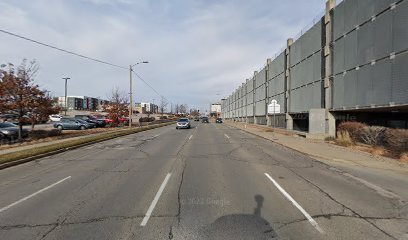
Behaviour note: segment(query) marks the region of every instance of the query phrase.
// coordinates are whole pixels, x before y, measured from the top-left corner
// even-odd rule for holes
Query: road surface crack
[[[292,169],[288,168],[288,170],[295,174],[297,176],[316,188],[317,188],[319,192],[323,193],[325,195],[330,199],[336,203],[340,205],[345,209],[349,210],[353,214],[352,217],[362,219],[372,226],[386,235],[391,238],[397,240],[397,238],[396,238],[379,227],[375,224],[370,221],[368,221],[368,218],[361,215],[354,210],[342,203],[337,200],[332,196],[314,183],[304,177],[296,172]],[[349,216],[350,218],[350,214],[345,216]]]
[[[184,178],[184,175],[186,167],[187,163],[186,165],[186,160],[183,159],[183,167],[181,175],[181,178],[178,190],[178,209],[177,216],[178,224],[180,224],[181,218],[181,190]]]

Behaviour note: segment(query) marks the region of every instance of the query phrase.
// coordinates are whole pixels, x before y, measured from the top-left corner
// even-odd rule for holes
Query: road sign
[[[280,112],[280,104],[277,103],[277,100],[273,99],[269,105],[268,106],[268,114],[279,114]]]

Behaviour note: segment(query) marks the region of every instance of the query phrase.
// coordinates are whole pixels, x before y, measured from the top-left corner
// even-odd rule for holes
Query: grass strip
[[[78,139],[64,141],[64,142],[52,144],[46,146],[35,148],[22,150],[10,153],[0,155],[0,164],[7,163],[44,154],[61,150],[67,150],[74,147],[83,145],[91,143],[103,141],[127,135],[136,133],[148,130],[173,124],[172,122],[154,125],[150,125],[142,128],[135,128],[105,133],[99,134],[95,136],[91,136]]]

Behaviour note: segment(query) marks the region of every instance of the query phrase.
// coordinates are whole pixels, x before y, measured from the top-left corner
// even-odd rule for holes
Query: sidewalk
[[[232,126],[272,141],[281,145],[306,154],[322,162],[344,165],[344,164],[370,168],[387,170],[391,170],[408,173],[408,165],[398,161],[398,160],[380,156],[375,156],[368,153],[328,143],[322,140],[307,139],[296,135],[281,129],[276,129],[276,131],[269,127],[243,123],[241,122],[235,122],[225,121],[225,124]]]

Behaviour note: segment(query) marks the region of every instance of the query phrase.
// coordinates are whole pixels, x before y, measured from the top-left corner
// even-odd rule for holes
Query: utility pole
[[[132,124],[133,108],[133,107],[132,100],[133,102],[132,93],[132,70],[133,72],[132,67],[132,65],[130,65],[130,97],[129,114],[129,128],[131,128]]]
[[[132,90],[132,78],[133,66],[140,64],[144,63],[142,64],[150,63],[147,61],[143,61],[132,65],[129,65],[130,77],[130,93],[129,91],[130,97],[129,114],[129,128],[131,128],[132,124],[133,109],[133,105]]]
[[[67,102],[67,80],[71,78],[68,77],[64,77],[66,78],[61,78],[65,80],[65,117],[67,114],[67,105],[68,107]]]

